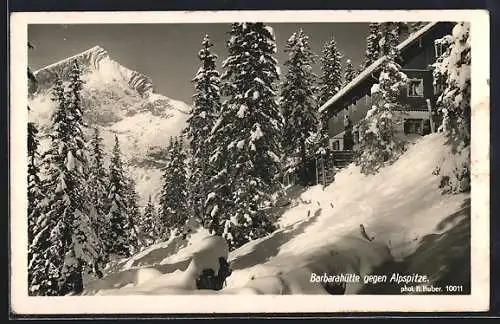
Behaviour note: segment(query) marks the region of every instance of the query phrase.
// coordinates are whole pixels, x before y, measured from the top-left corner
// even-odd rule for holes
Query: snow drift
[[[202,254],[206,260],[226,255],[226,250],[223,246],[212,245],[218,252],[205,248],[204,242],[208,234],[202,228],[183,243],[179,239],[155,245],[124,262],[105,278],[89,283],[84,294],[191,294],[214,293],[241,294],[332,294],[381,293],[362,283],[348,283],[343,287],[311,282],[311,273],[329,275],[353,273],[363,275],[384,272],[418,272],[429,275],[431,283],[445,282],[454,268],[454,284],[471,282],[467,259],[470,255],[470,208],[467,203],[469,194],[442,195],[438,187],[439,178],[431,174],[435,167],[447,153],[446,139],[440,134],[432,134],[421,139],[391,166],[384,168],[377,175],[365,176],[352,164],[336,175],[334,183],[327,187],[316,186],[304,191],[289,192],[292,203],[282,214],[278,230],[266,237],[251,242],[229,253],[228,258],[232,271],[221,291],[192,289],[194,277],[204,265],[197,264],[197,258]],[[372,240],[367,240],[359,229],[362,225]],[[392,291],[393,287],[376,286]]]

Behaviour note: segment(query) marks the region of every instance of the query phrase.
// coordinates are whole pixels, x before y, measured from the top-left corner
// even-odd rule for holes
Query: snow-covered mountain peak
[[[124,66],[113,59],[105,49],[100,46],[95,46],[87,50],[44,67],[34,72],[37,80],[36,89],[29,88],[34,97],[47,96],[58,75],[63,81],[68,81],[73,62],[77,62],[81,72],[81,77],[84,82],[84,105],[91,109],[91,114],[98,112],[100,116],[94,121],[98,124],[103,125],[119,121],[126,115],[130,116],[136,113],[148,111],[154,115],[168,117],[176,110],[183,113],[188,113],[190,109],[189,105],[169,98],[161,94],[156,93],[152,81],[148,76]]]
[[[153,84],[150,78],[143,74],[120,65],[117,61],[113,60],[107,51],[103,48],[99,46],[95,46],[87,50],[37,70],[35,74],[38,81],[38,91],[43,91],[48,89],[52,86],[57,75],[63,80],[67,79],[72,65],[75,60],[78,63],[86,82],[91,86],[100,86],[95,83],[109,84],[107,83],[118,82],[123,83],[131,89],[137,91],[142,97],[148,97],[153,91]]]
[[[49,70],[57,67],[58,66],[70,64],[76,59],[80,64],[87,65],[92,64],[96,67],[96,62],[101,58],[105,56],[109,56],[108,52],[103,48],[99,46],[94,46],[94,47],[74,55],[61,60],[57,62],[53,63],[38,70],[34,72],[37,73],[44,70]]]
[[[37,122],[43,136],[51,123],[51,117],[55,108],[51,92],[55,80],[58,75],[64,82],[68,82],[72,64],[76,60],[80,68],[83,87],[81,94],[84,119],[91,128],[99,125],[107,152],[111,152],[115,134],[119,139],[124,159],[136,181],[138,190],[142,197],[155,196],[159,188],[161,168],[164,164],[164,152],[171,136],[178,136],[185,126],[191,107],[187,104],[155,92],[151,79],[143,74],[128,68],[115,61],[107,51],[98,45],[85,51],[47,66],[36,71],[37,89],[31,89],[29,98],[30,112],[30,120]]]

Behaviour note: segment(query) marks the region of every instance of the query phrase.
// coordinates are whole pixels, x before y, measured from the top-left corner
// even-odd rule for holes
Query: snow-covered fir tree
[[[53,210],[49,215],[49,198],[47,197],[37,205],[31,208],[40,208],[40,213],[30,222],[32,239],[29,246],[28,253],[29,258],[28,263],[28,291],[30,295],[39,295],[56,296],[60,294],[59,284],[58,279],[60,278],[61,270],[64,261],[62,255],[63,247],[54,245],[53,244],[59,241],[59,237],[53,231],[57,223],[57,216]],[[62,121],[67,119],[65,115],[66,109],[66,99],[63,84],[60,78],[56,78],[51,99],[56,103],[56,109],[53,118],[53,130],[51,148],[44,156],[44,168],[50,168],[50,178],[45,181],[43,189],[56,186],[57,176],[56,171],[60,172],[64,170],[64,158],[58,154],[57,143],[63,135],[60,131],[67,132],[60,126],[67,126]]]
[[[28,121],[27,128],[27,142],[28,164],[28,172],[27,176],[28,190],[28,240],[29,244],[32,242],[34,225],[36,221],[39,208],[37,208],[38,203],[43,196],[40,187],[41,186],[38,149],[39,145],[38,130],[36,123],[32,121]],[[29,86],[33,89],[37,82],[35,77],[30,68],[28,66],[28,76]],[[32,48],[32,44],[28,43],[28,48]],[[28,105],[28,115],[30,112],[30,108]]]
[[[30,243],[33,238],[33,232],[34,224],[37,218],[38,209],[37,204],[43,196],[41,191],[40,169],[38,165],[38,149],[39,143],[37,126],[31,122],[28,125],[27,145],[28,151],[28,172],[27,176],[28,190],[28,239]]]
[[[107,198],[108,194],[107,190],[108,176],[104,166],[104,158],[105,154],[103,148],[103,140],[100,134],[99,128],[95,127],[90,143],[90,163],[88,184],[87,184],[92,206],[95,208],[95,219],[92,220],[94,230],[97,235],[100,244],[99,255],[99,262],[93,272],[99,277],[102,275],[101,271],[109,260],[109,256],[105,245],[106,235],[106,231],[109,227],[106,210],[107,204]]]
[[[209,37],[205,36],[202,42],[202,48],[197,55],[201,62],[201,66],[192,81],[195,85],[194,104],[187,121],[187,125],[184,133],[187,137],[191,154],[189,164],[190,168],[189,181],[189,199],[192,210],[192,214],[203,223],[207,216],[205,210],[204,205],[208,192],[208,181],[212,171],[208,159],[213,150],[208,140],[212,129],[220,111],[221,102],[220,93],[220,85],[221,87],[220,75],[216,68],[217,55],[210,51],[213,45]]]
[[[324,44],[320,60],[321,74],[319,88],[318,101],[319,107],[336,94],[341,88],[343,84],[342,65],[341,61],[344,55],[337,49],[336,41],[333,38]],[[318,129],[318,135],[315,140],[316,146],[316,152],[319,153],[325,154],[329,146],[328,121],[325,116],[320,115]]]
[[[321,71],[319,91],[319,96],[318,100],[320,105],[324,104],[329,99],[335,95],[341,88],[343,84],[342,65],[341,61],[344,55],[337,49],[337,45],[335,39],[332,38],[331,40],[325,43],[322,50],[322,54],[320,58],[320,63]]]
[[[120,147],[118,138],[115,134],[115,143],[113,148],[108,172],[109,176],[107,187],[107,191],[108,195],[107,217],[109,224],[106,230],[106,237],[107,253],[111,256],[126,257],[130,255],[131,247],[129,233],[129,225],[127,211],[127,180],[124,171]]]
[[[350,59],[349,59],[346,61],[346,65],[344,71],[344,78],[343,76],[344,82],[344,86],[351,82],[356,76],[357,74],[357,72],[354,67]]]
[[[158,222],[158,218],[151,196],[149,196],[148,201],[146,205],[138,223],[140,237],[140,241],[144,243],[146,247],[150,245],[157,241],[158,231],[161,225]]]
[[[379,40],[380,55],[382,56],[384,55],[393,56],[392,60],[397,61],[399,58],[399,52],[397,51],[397,47],[400,41],[400,35],[402,30],[406,25],[405,23],[397,22],[383,22],[385,23],[380,23],[379,28],[380,37]]]
[[[460,22],[454,26],[452,34],[436,40],[437,45],[442,47],[443,53],[433,65],[433,73],[437,88],[443,89],[437,101],[438,113],[443,119],[439,129],[449,137],[452,144],[452,156],[448,158],[438,167],[437,172],[441,178],[441,187],[447,192],[462,192],[470,190],[470,130],[471,96],[471,56],[470,33],[470,23]]]
[[[211,231],[226,238],[231,249],[238,247],[250,240],[264,236],[274,230],[273,222],[264,208],[271,199],[271,195],[279,186],[278,180],[281,164],[280,156],[281,152],[280,136],[282,124],[282,117],[276,99],[277,83],[279,79],[279,72],[276,57],[276,45],[272,28],[261,23],[232,23],[228,47],[229,57],[223,62],[224,72],[222,78],[224,83],[223,93],[227,98],[222,107],[221,115],[213,129],[211,138],[215,151],[210,160],[216,172],[210,183],[212,191],[207,198],[210,208],[210,221],[208,226]]]
[[[318,119],[317,106],[315,94],[316,84],[316,76],[312,70],[312,65],[315,63],[314,56],[310,48],[308,35],[307,37],[301,29],[290,37],[286,44],[285,52],[288,54],[288,58],[284,65],[287,69],[281,92],[280,103],[284,121],[283,134],[283,149],[288,162],[294,165],[298,162],[302,167],[303,172],[299,172],[299,180],[305,184],[310,176],[304,168],[305,163],[314,148],[308,139],[315,135],[318,130]]]
[[[83,107],[81,93],[83,83],[81,76],[80,67],[75,59],[72,65],[69,77],[68,92],[69,97],[67,110],[67,116],[71,123],[71,131],[69,135],[74,143],[72,148],[69,147],[66,166],[69,171],[73,168],[75,174],[73,192],[76,208],[74,212],[74,218],[71,222],[70,228],[73,236],[69,242],[70,250],[66,253],[66,257],[65,261],[66,267],[63,268],[63,277],[66,271],[68,277],[65,283],[67,291],[63,290],[63,294],[74,292],[78,293],[83,287],[83,282],[82,273],[85,268],[90,269],[96,269],[100,259],[99,254],[100,254],[101,244],[93,226],[95,218],[95,210],[89,202],[91,198],[87,189],[87,181],[89,177],[89,154],[86,139],[84,133],[84,129],[87,125],[83,122]],[[73,166],[71,160],[72,155],[74,159]],[[71,141],[66,143],[67,146]]]
[[[402,105],[399,98],[402,90],[406,87],[407,79],[406,75],[400,71],[400,66],[394,61],[398,55],[396,46],[391,46],[387,51],[387,56],[379,76],[379,83],[373,85],[371,90],[372,98],[372,107],[367,113],[366,117],[360,122],[360,154],[358,158],[357,164],[361,166],[361,172],[365,174],[371,174],[377,172],[381,167],[394,161],[401,155],[404,150],[404,142],[395,135],[397,122],[400,122],[400,116],[397,115],[397,111],[402,109]]]
[[[167,240],[171,233],[175,235],[179,234],[184,230],[184,226],[187,220],[187,192],[185,155],[183,140],[176,137],[175,140],[171,138],[168,148],[168,161],[163,171],[162,182],[162,186],[160,194],[160,217],[162,224],[162,229],[161,238]]]
[[[46,194],[46,198],[42,205],[44,207],[36,223],[34,234],[34,239],[31,245],[32,252],[29,267],[30,293],[37,295],[65,295],[71,292],[78,293],[83,289],[83,282],[82,273],[85,267],[93,268],[98,258],[98,240],[92,226],[90,199],[85,187],[88,176],[88,163],[86,143],[84,137],[80,93],[82,86],[78,64],[75,60],[71,68],[67,91],[65,91],[61,80],[57,79],[54,89],[54,96],[57,103],[56,111],[53,116],[50,136],[51,144],[44,156],[47,177],[43,190]]]
[[[368,27],[369,29],[369,33],[366,40],[366,46],[364,63],[361,67],[361,71],[366,68],[378,59],[381,55],[381,49],[379,44],[381,36],[379,23],[370,23]]]
[[[140,250],[140,248],[145,246],[145,243],[141,239],[140,230],[138,225],[140,221],[141,215],[138,204],[139,196],[136,190],[136,184],[134,180],[130,177],[126,177],[125,180],[126,186],[125,190],[127,223],[129,242],[130,250],[130,254],[134,254]]]
[[[28,208],[27,212],[28,218],[28,276],[29,294],[43,294],[54,295],[50,291],[50,285],[44,285],[43,270],[41,263],[43,260],[38,253],[42,249],[43,243],[47,240],[46,235],[43,239],[39,235],[43,235],[43,224],[37,224],[39,220],[43,219],[40,214],[42,207],[40,204],[43,198],[41,185],[38,149],[39,147],[38,130],[37,126],[34,122],[29,121],[27,127],[27,142],[28,164],[27,182],[28,184]],[[28,79],[31,87],[36,84],[36,78],[28,66]],[[38,235],[37,239],[39,240],[41,244],[33,244],[35,234]],[[28,43],[28,47],[31,48],[31,44]],[[28,106],[28,114],[31,108]]]

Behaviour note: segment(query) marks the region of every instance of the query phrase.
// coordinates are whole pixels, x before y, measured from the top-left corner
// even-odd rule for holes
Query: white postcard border
[[[489,13],[484,10],[434,10],[366,11],[242,11],[166,12],[49,12],[11,13],[10,34],[10,97],[10,186],[11,192],[10,227],[11,271],[10,276],[11,310],[19,314],[89,314],[94,313],[111,314],[186,313],[234,313],[357,312],[402,311],[406,312],[451,311],[486,311],[489,307],[490,278],[489,199],[489,66]],[[471,21],[472,81],[472,135],[471,156],[472,160],[471,221],[471,294],[460,296],[425,295],[352,295],[330,296],[304,295],[281,296],[267,295],[218,295],[109,296],[31,297],[27,296],[27,216],[26,181],[27,163],[26,159],[27,85],[26,75],[27,59],[27,24],[34,24],[147,23],[227,23],[237,21],[287,22],[350,22],[403,20],[408,21],[444,21]]]

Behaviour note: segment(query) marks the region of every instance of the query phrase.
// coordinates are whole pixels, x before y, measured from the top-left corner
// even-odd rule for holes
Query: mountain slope
[[[358,167],[351,165],[337,174],[334,182],[326,188],[316,186],[294,195],[291,206],[285,210],[280,220],[280,228],[268,236],[248,243],[230,253],[228,257],[233,272],[227,279],[227,287],[219,291],[192,290],[191,284],[179,288],[177,283],[180,278],[188,278],[186,272],[199,245],[208,234],[202,229],[194,233],[189,240],[181,242],[179,238],[155,245],[123,262],[105,278],[87,283],[85,294],[121,295],[132,294],[196,294],[200,293],[261,294],[321,294],[330,293],[339,287],[324,285],[310,280],[312,272],[318,275],[358,274],[362,277],[374,273],[391,277],[392,273],[410,274],[417,273],[428,277],[428,285],[443,287],[448,284],[463,285],[465,293],[470,287],[470,194],[442,195],[439,187],[439,177],[432,174],[435,167],[442,159],[452,155],[443,134],[432,134],[419,139],[399,160],[372,176],[362,176]],[[347,283],[345,294],[399,293],[403,283],[367,284],[362,280],[358,282]],[[365,232],[360,230],[360,224],[365,228]]]
[[[50,122],[50,117],[54,110],[54,104],[51,100],[51,89],[57,74],[66,81],[73,61],[77,61],[80,67],[84,84],[82,94],[84,117],[90,127],[96,126],[100,127],[106,149],[110,153],[114,138],[117,134],[130,173],[137,182],[138,190],[143,202],[150,195],[157,195],[160,182],[160,168],[165,164],[162,155],[170,136],[179,135],[185,124],[191,107],[183,102],[171,99],[155,92],[153,83],[147,76],[127,68],[114,61],[103,48],[96,46],[84,52],[45,67],[35,72],[38,83],[36,91],[32,90],[29,97],[29,104],[31,108],[30,119],[39,124],[43,134]]]

